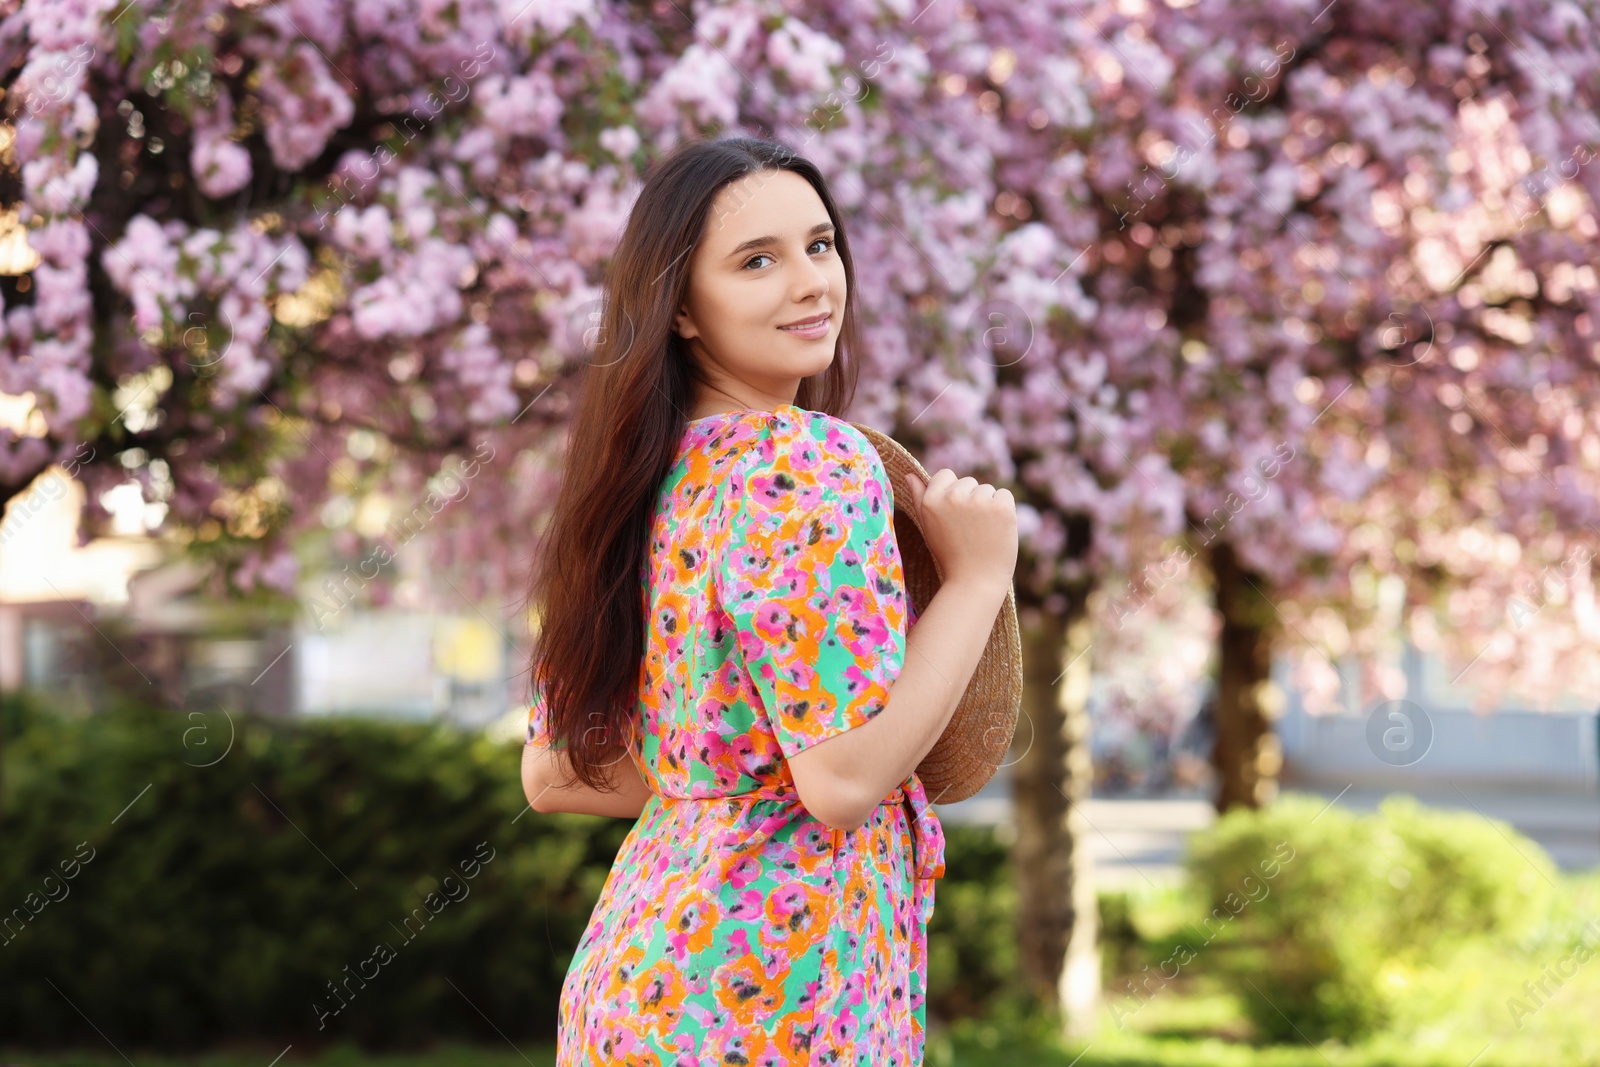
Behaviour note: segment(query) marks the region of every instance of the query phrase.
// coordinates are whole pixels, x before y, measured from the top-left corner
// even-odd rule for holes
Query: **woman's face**
[[[674,324],[718,391],[751,408],[794,402],[800,379],[825,371],[833,358],[847,296],[844,267],[835,247],[835,232],[824,205],[809,181],[788,170],[753,172],[723,188],[713,204],[706,231],[690,260],[688,291]],[[826,328],[814,336],[783,327],[827,315]],[[715,410],[726,409],[726,402],[712,401]]]

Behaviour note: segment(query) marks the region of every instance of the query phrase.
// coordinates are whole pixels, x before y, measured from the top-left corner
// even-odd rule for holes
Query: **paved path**
[[[1188,834],[1210,825],[1215,816],[1208,799],[1192,794],[1155,798],[1092,798],[1085,807],[1098,881],[1105,887],[1126,887],[1173,882],[1180,877],[1183,846]],[[1497,789],[1460,783],[1411,791],[1426,805],[1469,811],[1506,822],[1541,845],[1563,869],[1580,871],[1600,866],[1600,794],[1574,791],[1538,793],[1525,789]],[[1007,824],[1010,818],[1009,780],[1004,770],[977,795],[955,805],[938,805],[937,814],[945,823]],[[1354,811],[1372,811],[1391,790],[1333,782],[1300,783],[1295,789],[1320,795]]]

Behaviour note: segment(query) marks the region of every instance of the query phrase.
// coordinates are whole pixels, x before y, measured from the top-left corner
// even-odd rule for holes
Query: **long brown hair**
[[[703,375],[686,342],[673,331],[674,318],[688,291],[690,259],[706,230],[715,199],[724,187],[746,175],[783,169],[798,174],[813,186],[830,216],[848,287],[837,347],[829,368],[800,381],[795,406],[840,415],[854,396],[860,351],[854,269],[843,222],[818,168],[780,143],[743,136],[684,143],[657,164],[643,187],[605,274],[598,340],[583,378],[565,455],[562,483],[534,569],[530,596],[539,618],[531,658],[530,684],[544,704],[551,743],[565,746],[574,777],[592,789],[610,792],[607,768],[626,756],[637,737],[649,597],[649,541],[659,491],[676,458]]]

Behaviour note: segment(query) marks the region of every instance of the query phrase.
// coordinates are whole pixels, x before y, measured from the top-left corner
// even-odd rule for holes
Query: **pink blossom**
[[[620,159],[628,159],[636,152],[641,142],[637,132],[633,127],[624,125],[605,129],[599,135],[598,141],[604,149]]]
[[[551,78],[541,73],[527,75],[509,76],[496,74],[485,77],[476,88],[476,103],[487,127],[501,137],[532,136],[552,127],[558,122],[564,109]]]
[[[285,170],[297,170],[321,153],[332,133],[348,124],[354,116],[354,106],[339,75],[330,69],[319,53],[309,43],[294,46],[281,61],[262,67],[261,92],[266,138],[275,162]]]

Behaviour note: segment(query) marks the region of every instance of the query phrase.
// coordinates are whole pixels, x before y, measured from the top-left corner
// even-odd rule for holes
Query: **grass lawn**
[[[1053,1036],[1045,1019],[967,1021],[929,1034],[926,1063],[932,1067],[1600,1067],[1600,954],[1586,959],[1534,1011],[1512,1014],[1512,998],[1525,998],[1525,983],[1536,982],[1569,951],[1544,939],[1511,949],[1484,947],[1456,954],[1446,968],[1433,971],[1393,971],[1385,979],[1396,1004],[1408,1007],[1392,1030],[1355,1045],[1297,1043],[1260,1046],[1252,1041],[1252,1025],[1241,1001],[1202,965],[1139,1005],[1118,994],[1120,979],[1109,983],[1102,1028],[1089,1043],[1070,1043]],[[515,1049],[503,1041],[470,1046],[445,1045],[406,1054],[366,1054],[351,1046],[328,1046],[313,1054],[309,1048],[256,1045],[236,1046],[193,1057],[162,1055],[129,1047],[87,1046],[72,1052],[29,1052],[0,1045],[0,1067],[402,1067],[553,1067],[554,1045],[523,1043]],[[1600,873],[1570,879],[1571,906],[1580,918],[1600,917]],[[1144,916],[1157,916],[1168,903],[1159,894],[1144,903]]]
[[[1249,1040],[1250,1027],[1235,998],[1225,993],[1183,992],[1155,998],[1120,1030],[1109,1021],[1089,1043],[1065,1043],[1033,1025],[1030,1036],[1017,1033],[1028,1028],[975,1022],[929,1039],[928,1067],[1070,1067],[1438,1067],[1600,1067],[1600,959],[1595,959],[1590,972],[1582,970],[1519,1029],[1507,1009],[1502,984],[1511,975],[1483,974],[1480,981],[1481,994],[1466,998],[1442,1020],[1401,1033],[1385,1033],[1352,1047],[1335,1043],[1256,1045]],[[1529,975],[1510,967],[1519,983]]]
[[[967,1023],[929,1037],[927,1067],[1553,1067],[1600,1067],[1600,963],[1591,974],[1580,973],[1518,1031],[1501,1001],[1486,1012],[1483,1000],[1466,1004],[1446,1022],[1405,1036],[1384,1035],[1352,1048],[1334,1044],[1257,1046],[1247,1042],[1248,1027],[1237,1004],[1228,994],[1188,991],[1155,998],[1120,1030],[1110,1021],[1088,1045],[1063,1043],[1042,1030],[1045,1024]],[[315,1056],[300,1056],[292,1047],[276,1067],[553,1067],[554,1046],[522,1044],[519,1051],[502,1042],[498,1047],[447,1045],[409,1054],[367,1055],[351,1047],[331,1046]],[[282,1048],[246,1047],[187,1058],[150,1054],[126,1047],[127,1059],[108,1047],[69,1053],[37,1054],[0,1050],[0,1067],[247,1067],[270,1067]]]
[[[1056,1039],[1043,1019],[970,1021],[930,1033],[925,1063],[933,1067],[1600,1067],[1600,955],[1583,965],[1530,1016],[1514,1019],[1507,1003],[1552,960],[1520,954],[1463,956],[1444,974],[1412,976],[1413,989],[1396,994],[1431,997],[1446,1007],[1425,1012],[1424,1019],[1350,1047],[1335,1043],[1259,1045],[1252,1042],[1252,1027],[1237,996],[1203,974],[1159,992],[1136,1010],[1106,1011],[1100,1032],[1085,1045]],[[188,1058],[159,1054],[130,1047],[88,1046],[69,1052],[31,1052],[0,1046],[0,1067],[359,1067],[551,1067],[555,1061],[554,1045],[523,1043],[516,1050],[504,1041],[497,1044],[445,1045],[405,1054],[365,1054],[351,1046],[328,1046],[314,1053],[308,1048],[255,1045],[235,1046]],[[1107,991],[1108,1003],[1116,1003],[1115,986]]]

